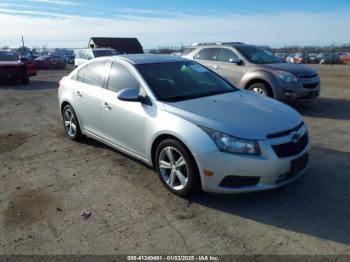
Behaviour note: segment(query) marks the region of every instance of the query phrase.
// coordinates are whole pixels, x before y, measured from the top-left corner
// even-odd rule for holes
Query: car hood
[[[12,66],[22,66],[23,64],[19,61],[0,61],[0,66],[7,66],[5,67]]]
[[[288,63],[278,63],[274,64],[266,64],[265,63],[264,68],[268,68],[273,70],[286,71],[293,73],[299,76],[300,75],[312,75],[317,74],[317,71],[316,70],[305,65]]]
[[[187,120],[195,124],[209,128],[229,134],[239,138],[250,139],[266,139],[266,135],[287,130],[295,127],[302,122],[302,117],[292,108],[282,103],[272,99],[264,97],[242,90],[240,91],[178,102],[174,103],[164,103],[164,110]]]

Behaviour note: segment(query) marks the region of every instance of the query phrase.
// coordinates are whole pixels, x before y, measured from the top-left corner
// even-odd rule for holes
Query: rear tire
[[[263,82],[259,82],[251,85],[247,88],[248,90],[256,94],[273,98],[273,95],[269,86],[269,85]]]
[[[166,139],[160,143],[157,147],[155,154],[155,167],[160,179],[167,189],[171,192],[178,196],[182,197],[186,197],[199,191],[200,189],[200,178],[197,166],[193,157],[189,150],[179,141],[174,139]]]
[[[72,106],[68,104],[62,109],[63,124],[65,131],[69,138],[75,141],[79,141],[83,139],[83,135],[82,135],[78,119],[74,110]]]

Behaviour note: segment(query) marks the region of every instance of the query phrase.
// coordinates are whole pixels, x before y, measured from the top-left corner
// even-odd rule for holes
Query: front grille
[[[260,179],[260,177],[239,176],[238,176],[226,176],[221,182],[219,186],[224,187],[238,187],[249,186],[253,186],[257,185]]]
[[[268,139],[280,137],[289,135],[291,132],[299,130],[303,125],[305,123],[301,122],[300,124],[293,128],[288,130],[283,131],[270,134],[267,135],[267,137]]]
[[[302,79],[305,79],[317,77],[319,75],[315,74],[311,74],[313,75],[302,75],[298,76]]]
[[[305,148],[307,146],[308,140],[307,134],[305,131],[305,133],[298,142],[294,143],[294,142],[285,143],[285,144],[276,145],[272,145],[272,147],[275,152],[277,156],[281,158],[288,157],[300,154]]]
[[[309,89],[313,89],[318,87],[319,83],[305,83],[303,84],[304,88]]]

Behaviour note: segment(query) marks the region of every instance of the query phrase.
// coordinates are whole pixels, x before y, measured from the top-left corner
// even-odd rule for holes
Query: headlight
[[[285,71],[278,71],[277,74],[280,79],[285,82],[289,83],[296,82],[298,81],[297,77],[293,74]]]
[[[260,148],[258,142],[255,140],[251,140],[239,139],[229,135],[213,130],[209,128],[201,127],[211,138],[217,146],[219,150],[223,152],[240,154],[255,155],[260,155]]]

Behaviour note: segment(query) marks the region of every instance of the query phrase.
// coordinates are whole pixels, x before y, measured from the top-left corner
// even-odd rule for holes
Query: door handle
[[[111,110],[111,106],[106,102],[104,102],[103,105],[104,106],[106,111]]]
[[[82,97],[82,93],[81,95],[80,91],[78,91],[76,92],[78,97]]]
[[[213,68],[215,69],[219,69],[219,66],[218,65],[214,65]]]

